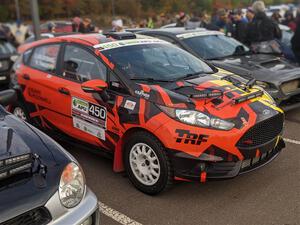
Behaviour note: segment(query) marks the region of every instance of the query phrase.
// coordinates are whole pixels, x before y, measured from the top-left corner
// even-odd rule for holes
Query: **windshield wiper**
[[[198,72],[187,74],[183,76],[178,78],[175,80],[173,81],[185,80],[197,78],[201,75],[210,74],[213,72],[205,72],[201,71],[199,72]]]
[[[130,80],[136,81],[140,81],[153,82],[170,82],[170,80],[157,79],[151,78],[131,78]]]

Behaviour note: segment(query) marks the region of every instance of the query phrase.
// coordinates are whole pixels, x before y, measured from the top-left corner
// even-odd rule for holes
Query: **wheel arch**
[[[144,128],[140,127],[135,127],[128,129],[122,136],[122,137],[118,142],[115,149],[114,155],[113,168],[114,172],[121,172],[125,171],[123,157],[124,147],[129,137],[134,133],[141,131],[146,132],[150,134],[159,140],[163,146],[164,146],[161,140],[152,132]]]

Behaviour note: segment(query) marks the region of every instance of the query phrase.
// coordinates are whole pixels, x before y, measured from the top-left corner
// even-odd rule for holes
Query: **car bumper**
[[[45,206],[49,211],[52,217],[52,221],[48,225],[64,225],[68,224],[77,225],[99,225],[99,215],[100,213],[98,207],[98,203],[97,198],[92,191],[87,188],[85,196],[79,205],[71,209],[67,209],[61,205],[58,194],[58,192],[49,200]]]
[[[276,147],[272,148],[268,150],[263,154],[257,157],[251,158],[246,159],[242,161],[222,161],[218,162],[212,161],[204,161],[198,158],[185,154],[181,152],[176,152],[172,150],[168,151],[174,167],[175,180],[195,181],[199,181],[204,182],[207,180],[220,179],[224,179],[233,178],[241,174],[249,172],[259,168],[266,165],[272,161],[278,156],[281,151],[285,146],[284,141],[280,138]]]

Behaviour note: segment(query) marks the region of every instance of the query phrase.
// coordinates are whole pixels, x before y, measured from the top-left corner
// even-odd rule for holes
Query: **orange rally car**
[[[111,33],[106,35],[95,34],[63,36],[35,42],[26,49],[15,65],[15,73],[12,78],[19,93],[19,101],[10,108],[13,114],[45,130],[50,134],[83,145],[89,149],[98,151],[102,150],[114,156],[113,168],[117,173],[126,170],[131,181],[140,190],[148,194],[157,194],[171,185],[173,180],[194,181],[204,182],[208,179],[231,178],[260,167],[272,161],[281,151],[285,145],[281,136],[284,120],[283,112],[275,106],[273,99],[262,89],[255,85],[255,80],[246,80],[213,67],[173,45],[161,40],[127,33]]]

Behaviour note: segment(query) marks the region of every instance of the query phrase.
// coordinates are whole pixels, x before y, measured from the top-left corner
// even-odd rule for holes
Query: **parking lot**
[[[286,148],[274,162],[254,172],[246,174],[231,180],[209,182],[205,184],[187,183],[176,183],[172,189],[153,197],[145,195],[134,188],[124,174],[117,174],[112,171],[112,161],[70,145],[64,145],[80,162],[85,172],[88,184],[96,194],[100,202],[101,218],[101,224],[105,225],[124,224],[149,224],[156,225],[179,224],[183,225],[196,224],[226,224],[231,225],[254,224],[295,225],[300,223],[300,162],[300,135],[299,131],[300,119],[300,109],[291,111],[286,114],[285,132]]]

